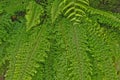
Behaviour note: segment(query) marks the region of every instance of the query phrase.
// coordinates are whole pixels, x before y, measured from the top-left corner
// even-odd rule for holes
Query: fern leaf
[[[5,14],[3,15],[4,14],[0,15],[0,74],[3,73],[6,66],[5,67],[6,63],[5,64],[6,60],[6,56],[7,54],[6,50],[9,45],[9,43],[8,39],[11,34],[10,35],[11,26],[11,22],[9,20],[9,16]],[[4,66],[4,67],[3,68],[3,66]]]
[[[106,30],[104,32],[106,35],[106,41],[108,44],[109,45],[112,57],[112,61],[113,61],[114,68],[116,72],[118,79],[119,80],[120,78],[119,74],[120,70],[120,63],[119,65],[120,57],[120,48],[119,50],[120,46],[120,42],[119,31],[118,29],[108,28],[103,29]]]
[[[89,4],[88,0],[76,0],[78,1],[75,0],[71,1],[67,0],[69,1],[65,0],[67,1],[62,1],[61,4],[65,3],[64,4],[65,7],[63,8],[63,12],[65,16],[69,19],[71,19],[69,20],[75,23],[75,24],[81,22],[81,18],[86,16],[86,12],[85,14],[84,9],[86,9],[86,7],[82,4],[88,5],[89,5]]]
[[[93,17],[101,23],[105,23],[106,24],[114,27],[118,27],[119,28],[120,23],[120,19],[112,14],[112,13],[105,12],[100,10],[89,7],[88,6],[88,11],[92,16],[93,14]]]
[[[51,44],[50,46],[50,50],[48,53],[47,51],[48,57],[45,62],[44,67],[45,68],[44,71],[44,80],[49,80],[47,79],[52,80],[59,80],[63,79],[66,80],[68,76],[67,72],[65,71],[67,71],[67,67],[66,62],[67,64],[66,60],[65,51],[64,47],[61,46],[65,44],[61,42],[63,42],[60,30],[60,27],[56,25],[58,25],[59,24],[55,24],[54,28],[53,26],[49,27],[49,38],[48,38]],[[59,70],[58,68],[59,66]]]
[[[91,76],[93,77],[90,79],[95,80],[105,80],[103,79],[108,80],[117,80],[117,77],[116,72],[114,68],[114,66],[112,60],[112,55],[110,51],[110,47],[108,45],[105,41],[104,38],[106,36],[100,35],[102,36],[98,36],[101,34],[101,28],[97,28],[100,27],[96,24],[88,24],[86,26],[88,25],[88,27],[89,25],[87,32],[88,37],[87,35],[88,40],[87,41],[89,42],[87,42],[89,50],[88,51],[91,58],[91,60],[93,71],[92,69],[93,73],[92,71],[93,74]]]
[[[51,7],[51,19],[53,24],[57,18],[61,13],[61,8],[62,10],[63,5],[60,5],[61,0],[57,1],[59,0],[54,0]]]
[[[10,37],[9,41],[10,41],[10,43],[13,43],[11,45],[10,48],[8,48],[8,52],[9,54],[8,55],[9,56],[9,59],[10,61],[9,61],[10,64],[9,64],[9,68],[10,70],[8,70],[6,75],[6,80],[13,80],[13,76],[14,74],[13,74],[15,70],[15,63],[16,63],[16,58],[15,57],[17,53],[16,51],[18,51],[19,50],[19,48],[21,45],[19,45],[23,43],[24,38],[23,38],[23,35],[25,32],[24,32],[24,28],[19,27],[16,31],[14,31],[14,33],[17,34]],[[19,35],[19,37],[17,35]],[[16,39],[14,39],[16,37]],[[20,31],[19,30],[20,30]],[[21,33],[22,32],[22,33]],[[24,32],[24,33],[23,32]],[[20,35],[19,34],[20,34]],[[22,38],[21,37],[22,37]],[[16,46],[16,47],[15,47]]]
[[[33,27],[38,26],[36,25],[40,24],[41,20],[40,22],[40,17],[41,17],[44,11],[42,7],[42,6],[39,5],[33,1],[31,1],[28,6],[27,9],[28,10],[26,16],[25,15],[27,22],[26,23],[27,31],[31,29]]]
[[[13,38],[13,44],[15,45],[11,45],[10,50],[9,54],[10,53],[9,59],[10,63],[10,64],[8,68],[9,68],[6,75],[6,80],[32,80],[32,75],[33,77],[36,72],[37,72],[36,70],[39,66],[38,62],[44,62],[44,58],[47,57],[46,52],[45,54],[46,49],[47,51],[49,46],[46,40],[44,35],[46,34],[46,26],[44,25],[40,27],[40,28],[41,29],[37,28],[31,32],[26,33],[25,30],[25,28],[21,27],[21,31],[19,28],[20,31],[17,31],[17,35],[19,35],[19,36],[15,38],[15,35]],[[17,42],[16,40],[17,38]],[[15,42],[17,43],[14,43]]]
[[[58,65],[60,65],[60,70],[57,70],[56,68],[56,80],[60,80],[60,78],[66,80],[91,80],[91,77],[90,77],[92,69],[91,68],[90,60],[86,52],[87,48],[86,43],[86,38],[84,26],[83,28],[82,25],[74,25],[69,22],[65,21],[66,19],[64,20],[59,23],[58,30],[60,36],[62,40],[58,40],[59,44],[63,50],[62,51],[60,55],[60,53],[58,54],[60,58],[56,58],[59,60],[55,63]]]

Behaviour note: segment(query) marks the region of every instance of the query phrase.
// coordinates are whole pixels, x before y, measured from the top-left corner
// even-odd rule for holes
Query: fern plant
[[[120,80],[120,65],[119,60],[120,62],[120,39],[119,34],[120,28],[120,15],[95,9],[89,5],[89,0],[41,0],[20,0],[14,1],[4,0],[0,2],[0,59],[0,75],[6,80]],[[16,6],[11,6],[16,3],[19,4]],[[24,14],[20,12],[26,13]]]

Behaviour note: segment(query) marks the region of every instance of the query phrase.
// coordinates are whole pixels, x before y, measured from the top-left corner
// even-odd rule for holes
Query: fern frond
[[[114,16],[114,14],[106,12],[96,9],[90,7],[89,6],[87,10],[89,13],[90,14],[94,17],[94,19],[99,21],[100,23],[104,23],[111,26],[116,27],[118,27],[119,29],[120,23],[120,19],[118,17]]]
[[[11,45],[10,49],[9,47],[10,54],[9,58],[10,64],[8,68],[8,70],[6,76],[6,80],[32,80],[32,76],[37,72],[36,69],[37,67],[38,69],[39,65],[37,62],[44,62],[44,58],[48,56],[46,55],[45,51],[47,51],[49,46],[45,38],[46,32],[46,26],[44,25],[40,27],[40,28],[41,29],[37,28],[31,32],[26,33],[24,27],[21,27],[20,31],[17,31],[17,33],[14,37],[13,35],[13,45]],[[19,37],[16,37],[17,36]],[[17,43],[14,43],[15,42]]]
[[[11,36],[9,40],[11,44],[11,46],[8,48],[8,52],[9,54],[8,54],[8,57],[10,61],[9,61],[9,69],[6,75],[6,80],[12,80],[13,79],[13,76],[14,74],[13,74],[15,70],[16,57],[15,56],[17,55],[17,52],[19,50],[19,48],[23,44],[23,41],[26,38],[22,36],[25,35],[25,31],[24,31],[25,27],[23,28],[19,26],[19,28],[13,32],[14,35]],[[19,35],[19,36],[16,36]],[[19,30],[20,30],[20,31]],[[24,33],[23,32],[24,32]],[[22,38],[21,38],[22,37]]]
[[[90,79],[95,80],[105,80],[103,79],[108,80],[117,80],[117,75],[113,64],[112,57],[111,53],[110,48],[107,43],[104,39],[105,36],[103,35],[101,35],[101,27],[100,29],[99,25],[95,24],[87,24],[86,26],[88,25],[89,26],[87,32],[87,36],[88,40],[87,41],[89,42],[87,42],[89,50],[88,51],[91,58],[91,60],[93,72],[92,73],[94,74],[90,75],[93,77]]]
[[[120,79],[119,73],[120,71],[120,63],[119,65],[120,61],[119,63],[120,59],[120,48],[119,50],[120,46],[120,39],[119,34],[120,34],[118,29],[114,29],[109,27],[107,28],[106,28],[103,26],[105,28],[104,31],[105,29],[104,33],[106,34],[106,41],[108,44],[109,45],[112,57],[112,61],[113,61],[114,68],[117,74],[117,76],[119,79],[118,80]]]
[[[63,6],[64,5],[60,5],[60,3],[62,0],[57,1],[59,0],[54,0],[51,7],[51,16],[52,24],[54,22],[61,13],[62,10],[61,10]]]
[[[58,80],[60,80],[60,77],[65,80],[91,80],[91,77],[90,76],[92,72],[90,61],[90,60],[86,52],[87,48],[86,43],[86,36],[84,27],[81,25],[74,25],[69,22],[64,21],[67,19],[64,20],[60,22],[58,28],[59,32],[59,36],[60,34],[63,40],[59,40],[59,43],[61,43],[61,47],[63,48],[63,52],[61,52],[61,56],[59,53],[61,59],[58,61],[58,65],[60,65],[61,70],[57,70],[57,74]],[[64,61],[61,60],[64,59]],[[61,62],[61,66],[60,64]],[[62,69],[63,67],[63,71]]]
[[[41,21],[40,18],[43,14],[44,10],[43,10],[42,6],[38,5],[35,1],[30,1],[30,2],[27,8],[27,13],[25,17],[26,17],[27,22],[26,23],[27,31],[31,29],[33,27],[38,26],[36,25],[40,24]]]
[[[9,21],[10,19],[9,19],[9,15],[4,14],[0,15],[0,74],[3,73],[4,69],[6,66],[4,66],[5,65],[6,55],[7,55],[6,49],[9,45],[8,39],[11,34],[10,34],[10,31],[12,31],[11,28],[13,27],[11,26],[12,25],[11,22]],[[3,65],[4,64],[4,65]],[[4,67],[3,66],[4,66]]]
[[[63,4],[65,7],[63,8],[63,12],[65,16],[66,16],[67,18],[70,19],[70,21],[74,22],[75,24],[81,22],[81,18],[86,16],[86,13],[84,11],[87,8],[84,5],[89,5],[89,1],[88,0],[78,0],[76,1],[77,0],[69,1],[69,0],[66,0],[66,1],[61,2],[61,4]],[[85,4],[83,5],[83,4]]]
[[[44,80],[49,80],[47,79],[52,80],[60,80],[62,79],[67,80],[68,75],[66,61],[66,55],[64,47],[62,47],[64,44],[62,38],[62,36],[60,30],[60,25],[59,27],[57,23],[58,23],[57,21],[56,24],[54,26],[50,26],[48,30],[49,30],[49,38],[48,38],[51,44],[50,46],[50,50],[48,53],[47,51],[48,57],[45,62],[44,66],[45,70],[44,68],[44,74],[43,72],[44,76]],[[59,66],[59,70],[58,68]]]
[[[67,32],[69,33],[66,35],[67,42],[66,40],[67,44],[67,47],[66,45],[67,50],[66,54],[68,55],[68,59],[70,64],[69,65],[68,72],[69,70],[69,78],[68,80],[70,79],[75,80],[80,80],[84,79],[87,80],[91,80],[91,76],[90,78],[91,72],[92,74],[90,60],[86,52],[87,48],[86,44],[84,43],[86,43],[86,39],[85,30],[83,26],[81,25],[75,25],[77,26],[72,27],[74,26],[71,26],[67,29],[71,32]]]

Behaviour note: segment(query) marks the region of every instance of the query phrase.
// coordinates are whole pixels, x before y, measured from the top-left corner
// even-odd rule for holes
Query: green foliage
[[[3,9],[10,14],[14,14],[14,12],[26,9],[27,4],[28,6],[29,1],[32,1],[30,0],[16,0],[12,1],[8,0],[0,0],[0,9]]]
[[[70,1],[69,0],[67,1],[68,0],[64,1],[60,4],[64,4],[66,6],[63,8],[63,12],[65,16],[67,16],[68,19],[70,19],[70,21],[76,22],[74,24],[81,22],[81,18],[86,16],[85,12],[83,11],[87,8],[86,7],[82,5],[89,5],[89,4],[88,0],[80,0],[74,1],[76,0]]]
[[[5,58],[6,53],[6,49],[8,45],[9,47],[9,43],[8,40],[7,40],[10,34],[11,27],[9,25],[11,24],[12,25],[9,20],[9,17],[6,13],[4,16],[3,14],[0,18],[1,18],[0,21],[1,22],[0,27],[0,74],[3,74],[4,70],[3,68],[2,68],[5,62],[5,61],[6,56]],[[4,67],[5,69],[5,66]]]
[[[27,31],[31,29],[33,27],[37,26],[41,21],[40,22],[40,17],[41,17],[44,11],[42,7],[43,6],[38,5],[36,2],[32,1],[31,1],[28,6],[27,8],[27,12],[25,17],[26,17],[27,22],[26,23]]]
[[[0,0],[0,77],[2,74],[5,78],[5,80],[120,80],[120,41],[120,15],[116,13],[102,11],[94,8],[90,6],[89,1],[90,0],[42,0],[44,1],[38,0],[19,0],[15,1],[5,0]],[[25,11],[24,16],[20,11]],[[12,4],[17,4],[16,6]]]
[[[50,13],[52,22],[52,24],[61,13],[61,11],[62,7],[61,9],[62,5],[60,5],[60,3],[62,0],[57,1],[59,0],[55,0],[52,5],[51,8],[51,15]]]
[[[64,65],[68,66],[67,67],[67,71],[65,72],[69,72],[66,74],[68,75],[66,79],[64,80],[83,80],[83,79],[87,80],[91,80],[91,76],[90,75],[92,74],[92,70],[90,60],[87,54],[87,48],[88,50],[86,43],[86,28],[84,28],[84,24],[78,25],[74,25],[74,28],[72,23],[71,25],[64,27],[64,25],[60,25],[61,30],[60,30],[63,37],[63,41],[64,40],[62,44],[63,45],[65,45],[62,47],[65,47],[65,51],[66,51],[64,54],[66,58],[66,61]],[[58,80],[60,80],[59,78]]]
[[[12,41],[11,44],[13,41],[13,44],[12,43],[8,50],[9,54],[8,56],[10,57],[8,57],[9,63],[9,67],[8,65],[9,70],[7,72],[6,76],[6,80],[29,80],[33,79],[29,76],[33,76],[36,71],[35,69],[39,67],[38,62],[44,62],[44,58],[46,58],[47,57],[45,52],[43,52],[49,50],[46,48],[50,46],[49,45],[45,39],[46,38],[44,38],[46,34],[45,35],[46,30],[44,30],[46,26],[45,25],[41,26],[38,28],[33,30],[31,34],[31,32],[27,33],[24,31],[26,30],[24,26],[21,25],[20,29],[16,30],[16,33],[14,33],[15,35],[14,34],[11,40]],[[17,39],[14,38],[16,37]],[[16,40],[16,43],[14,43],[15,42]]]
[[[95,9],[90,7],[89,9],[88,7],[88,11],[92,16],[93,14],[93,18],[97,20],[98,20],[98,22],[102,23],[107,24],[114,27],[118,27],[119,30],[120,20],[117,16],[114,16],[113,14],[99,10]],[[108,22],[108,20],[109,20],[109,21]]]
[[[117,12],[115,13],[120,12],[120,1],[118,0],[90,0],[90,4],[91,6],[96,8],[99,9],[107,11]],[[94,2],[94,3],[93,4],[93,2]]]
[[[87,25],[91,27],[89,27],[87,33],[88,31],[88,40],[87,38],[88,44],[87,42],[89,50],[88,51],[89,55],[92,60],[91,59],[92,67],[93,71],[91,79],[94,80],[105,80],[103,79],[108,80],[112,80],[110,79],[114,80],[117,80],[117,74],[114,72],[116,72],[113,64],[112,57],[112,56],[114,53],[112,54],[110,50],[110,48],[107,42],[106,43],[104,38],[106,37],[102,34],[104,33],[101,33],[101,30],[98,24],[94,23],[96,24],[93,23],[90,25],[91,24]]]

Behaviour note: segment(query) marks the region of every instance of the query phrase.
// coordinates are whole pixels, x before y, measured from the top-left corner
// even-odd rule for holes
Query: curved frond
[[[67,0],[60,3],[62,4],[66,7],[63,8],[63,12],[65,16],[69,19],[71,19],[69,20],[75,23],[75,24],[81,22],[81,18],[86,16],[86,13],[83,11],[87,8],[83,5],[89,5],[89,1],[87,0],[73,0],[71,1]]]

